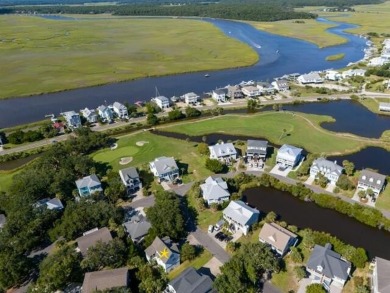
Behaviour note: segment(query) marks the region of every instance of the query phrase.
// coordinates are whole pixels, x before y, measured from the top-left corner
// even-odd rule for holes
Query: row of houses
[[[382,44],[383,44],[381,55],[378,57],[373,58],[369,61],[368,66],[381,66],[385,64],[390,63],[390,39],[385,39]]]
[[[365,74],[366,70],[362,69],[350,69],[345,71],[341,72],[333,70],[327,70],[323,76],[323,77],[317,72],[313,72],[306,74],[300,75],[296,80],[302,84],[319,84],[324,82],[325,80],[336,81],[356,76],[365,76]]]

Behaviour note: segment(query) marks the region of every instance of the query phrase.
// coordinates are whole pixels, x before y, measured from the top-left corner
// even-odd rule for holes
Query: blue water
[[[204,19],[219,28],[227,35],[246,43],[253,47],[260,54],[260,60],[256,65],[246,68],[232,69],[209,72],[210,78],[204,78],[205,72],[194,73],[152,78],[145,78],[137,80],[72,90],[62,92],[32,96],[28,98],[17,98],[0,101],[0,128],[31,122],[43,119],[44,115],[52,113],[57,114],[63,111],[78,110],[87,107],[96,107],[106,101],[110,103],[117,101],[130,103],[140,100],[148,100],[155,95],[155,87],[158,87],[159,93],[166,96],[181,95],[190,91],[200,94],[228,84],[235,84],[245,80],[266,80],[270,81],[275,77],[290,73],[303,73],[311,71],[345,67],[348,63],[360,60],[364,56],[365,40],[356,36],[344,33],[343,30],[355,27],[354,25],[339,23],[337,27],[328,30],[335,34],[342,35],[349,40],[347,44],[320,49],[312,43],[296,39],[280,36],[257,30],[249,24],[234,21],[215,19]],[[342,52],[346,54],[344,59],[333,62],[326,61],[325,57]],[[64,16],[59,16],[56,20],[63,20]]]

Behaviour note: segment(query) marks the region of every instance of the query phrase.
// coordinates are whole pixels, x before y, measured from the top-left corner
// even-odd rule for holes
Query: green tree
[[[354,163],[351,162],[347,160],[343,160],[342,164],[344,168],[346,173],[348,176],[352,176],[353,175],[355,170],[355,166]]]
[[[148,125],[152,126],[158,124],[159,122],[159,118],[155,115],[151,113],[150,112],[147,116],[147,117],[146,121]]]
[[[124,186],[118,173],[111,170],[107,173],[107,181],[108,187],[105,188],[104,193],[110,201],[110,202],[115,203],[119,200],[117,199],[124,198],[126,195],[126,187]]]
[[[209,170],[215,173],[219,173],[223,171],[224,167],[224,166],[219,160],[207,158],[206,161],[205,167]]]
[[[168,284],[168,279],[166,274],[161,267],[155,264],[150,264],[148,263],[139,268],[139,270],[136,274],[137,279],[140,280],[139,289],[141,293],[148,293],[163,292]]]
[[[4,291],[9,288],[14,286],[19,285],[29,276],[32,266],[31,259],[27,258],[27,256],[17,253],[11,250],[4,250],[3,247],[0,253],[0,291]]]
[[[209,156],[210,152],[208,145],[205,143],[199,143],[197,147],[198,152],[202,155],[204,155]]]
[[[354,185],[349,179],[347,175],[343,174],[342,173],[339,177],[338,181],[336,182],[336,186],[343,190],[350,190],[354,189]]]
[[[307,274],[305,268],[301,266],[296,266],[295,268],[294,266],[294,271],[296,276],[298,280],[300,280],[306,277]]]
[[[290,256],[292,261],[296,263],[302,263],[303,261],[303,257],[301,253],[298,249],[297,247],[291,247],[291,251]]]
[[[186,116],[189,118],[193,117],[197,117],[201,116],[201,112],[197,109],[192,107],[187,107],[185,110]]]
[[[172,121],[179,120],[183,118],[184,118],[184,114],[179,109],[175,109],[171,111],[168,114],[168,119]]]
[[[252,99],[248,99],[247,104],[247,108],[248,112],[252,112],[256,111],[257,107],[258,109],[259,104],[258,100]]]
[[[328,179],[321,173],[318,173],[316,178],[315,180],[316,182],[320,187],[324,188],[326,187],[328,183]]]
[[[277,218],[277,214],[274,212],[272,211],[270,212],[266,215],[265,220],[268,224],[269,223],[275,222],[275,221]]]
[[[191,260],[195,259],[196,255],[196,247],[188,243],[184,243],[182,247],[181,248],[180,254],[181,262],[183,262],[187,260],[191,261]]]
[[[306,287],[306,293],[326,293],[326,291],[323,287],[322,284],[312,284]]]

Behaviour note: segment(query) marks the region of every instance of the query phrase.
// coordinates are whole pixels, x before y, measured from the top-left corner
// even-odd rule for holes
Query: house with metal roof
[[[118,117],[118,118],[123,119],[127,119],[129,118],[128,113],[127,107],[124,105],[118,102],[114,102],[112,107],[113,109],[113,110]]]
[[[262,228],[259,235],[259,241],[267,244],[271,246],[272,250],[276,251],[279,255],[283,256],[288,252],[289,248],[296,245],[298,241],[297,235],[286,229],[280,226],[275,223],[265,223]]]
[[[263,95],[273,94],[275,93],[275,89],[272,85],[271,83],[265,82],[259,82],[257,83],[257,87],[258,89],[260,94]]]
[[[209,205],[213,203],[221,203],[224,201],[228,201],[230,197],[230,193],[229,193],[227,184],[221,177],[213,178],[210,175],[205,181],[205,183],[200,185],[200,187],[203,198],[208,204]]]
[[[365,169],[361,171],[358,181],[357,189],[360,190],[366,191],[370,188],[372,190],[376,197],[384,190],[386,181],[386,176],[367,169]]]
[[[80,117],[79,113],[77,113],[74,111],[69,111],[61,113],[65,119],[67,124],[68,128],[72,130],[78,128],[82,126]]]
[[[212,293],[216,292],[212,287],[213,282],[209,276],[203,275],[197,271],[192,267],[190,267],[185,270],[177,277],[170,282],[169,283],[164,293]]]
[[[157,105],[157,106],[163,110],[164,109],[166,109],[170,107],[170,103],[168,98],[164,96],[158,96],[153,99],[153,100]]]
[[[187,105],[190,104],[196,104],[198,102],[199,96],[193,92],[189,92],[191,93],[187,93],[182,96],[182,97]]]
[[[104,227],[100,229],[96,228],[86,232],[80,237],[76,239],[76,241],[78,245],[78,250],[84,257],[87,253],[89,248],[95,245],[100,241],[100,242],[107,243],[109,242],[113,239],[111,234],[107,227]]]
[[[344,169],[343,167],[338,165],[335,161],[326,160],[325,158],[319,158],[315,160],[314,160],[310,169],[310,176],[314,178],[315,178],[320,174],[324,175],[328,180],[329,180],[330,184],[335,185],[339,178],[342,173],[343,173]]]
[[[62,210],[64,207],[60,199],[54,198],[52,199],[48,198],[44,198],[35,203],[34,205],[36,208],[40,208],[42,207],[46,208],[50,210]]]
[[[273,81],[271,84],[277,91],[282,92],[289,90],[289,84],[287,80],[283,79],[280,79]]]
[[[300,75],[297,79],[301,84],[306,84],[315,83],[315,84],[319,83],[323,83],[323,78],[321,78],[319,74],[316,72],[312,72],[312,73]]]
[[[260,140],[248,140],[247,143],[247,148],[246,155],[248,158],[248,160],[259,159],[263,159],[264,161],[267,155],[268,141]]]
[[[241,89],[243,94],[248,97],[253,98],[261,95],[261,94],[258,88],[254,86],[250,85],[246,86],[243,86]]]
[[[89,196],[94,193],[101,192],[103,191],[100,180],[98,178],[95,174],[92,174],[76,181],[76,185],[78,190],[81,197]]]
[[[92,123],[96,123],[97,121],[98,116],[95,110],[94,109],[84,108],[86,109],[82,109],[81,112],[83,116],[88,122]]]
[[[151,227],[151,225],[149,221],[143,215],[139,214],[132,216],[129,221],[124,223],[123,225],[130,238],[131,238],[134,243],[138,243],[141,242],[148,233]]]
[[[130,279],[127,266],[125,267],[116,269],[91,272],[85,274],[81,293],[93,293],[99,291],[103,291],[116,288],[127,288],[130,284]]]
[[[173,157],[161,157],[157,158],[153,161],[149,163],[149,165],[151,172],[155,175],[153,176],[157,177],[160,182],[163,181],[173,182],[177,179],[179,178],[179,169]]]
[[[258,222],[260,213],[257,209],[250,207],[241,201],[237,200],[238,201],[231,201],[228,206],[224,209],[223,213],[223,217],[229,224],[229,228],[233,231],[241,231],[246,236],[251,226],[252,225]]]
[[[151,245],[145,249],[145,254],[148,261],[150,262],[154,260],[163,268],[165,272],[169,272],[175,268],[180,265],[180,255],[179,250],[176,244],[172,242],[172,240],[168,237],[160,238],[156,237]]]
[[[284,144],[278,151],[277,153],[276,162],[282,165],[290,167],[293,167],[299,163],[302,158],[302,155],[303,149],[295,147],[290,145]]]
[[[372,292],[375,293],[389,293],[390,291],[390,261],[376,256],[375,261],[375,265],[372,276]]]
[[[216,89],[212,91],[212,95],[211,96],[215,101],[219,103],[222,102],[222,103],[226,102],[227,89],[225,88],[219,88],[221,89]]]
[[[113,114],[112,110],[108,107],[104,105],[102,105],[97,108],[99,116],[100,116],[103,122],[111,123],[113,120]]]
[[[307,263],[306,268],[310,274],[310,278],[314,280],[314,282],[321,283],[328,289],[333,285],[337,287],[342,288],[346,282],[349,276],[351,268],[351,263],[341,257],[341,255],[333,251],[332,250],[332,244],[327,243],[324,247],[316,244]]]
[[[237,152],[233,144],[231,143],[225,143],[221,142],[223,143],[218,143],[212,146],[209,146],[210,155],[210,159],[216,159],[228,163],[232,160],[236,160],[237,158]]]
[[[390,112],[390,103],[381,102],[380,104],[379,102],[379,111],[388,112]]]
[[[142,189],[142,183],[139,176],[137,169],[134,167],[130,167],[118,171],[123,184],[125,185],[127,190],[127,194],[129,195],[135,192],[140,189]]]

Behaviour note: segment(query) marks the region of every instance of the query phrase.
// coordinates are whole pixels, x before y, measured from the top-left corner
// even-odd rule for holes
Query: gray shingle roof
[[[103,241],[101,242],[107,243],[113,239],[110,232],[107,227],[103,227],[103,228],[80,237],[76,239],[77,244],[78,242],[78,247],[83,255],[87,255],[88,248],[95,245],[98,241]]]
[[[158,96],[154,98],[157,100],[159,100],[164,103],[165,101],[165,103],[169,103],[169,99],[164,96]]]
[[[230,196],[230,194],[228,191],[227,183],[221,178],[215,178],[215,179],[210,176],[206,179],[204,184],[200,185],[201,191],[202,189],[202,194],[205,200],[218,200],[222,198]]]
[[[210,146],[209,145],[210,152],[213,151],[218,157],[221,156],[225,156],[237,154],[237,152],[232,143],[221,143]]]
[[[386,176],[369,170],[367,169],[363,169],[365,170],[362,170],[358,181],[359,183],[363,183],[367,185],[373,186],[373,187],[378,189],[382,189],[386,179]]]
[[[177,170],[178,170],[178,167],[173,157],[158,157],[160,158],[156,158],[151,164],[155,164],[154,165],[158,173],[159,174],[163,174],[170,171]]]
[[[376,258],[376,265],[377,277],[378,291],[382,293],[390,292],[390,261],[377,257]]]
[[[288,87],[288,81],[283,79],[279,79],[281,80],[276,80],[275,82],[279,88],[284,88]]]
[[[278,154],[282,154],[284,153],[295,157],[299,155],[303,150],[303,149],[293,146],[286,144],[285,144],[278,150]]]
[[[124,267],[125,268],[120,268],[116,269],[100,271],[87,273],[85,275],[82,290],[83,293],[92,293],[98,290],[103,290],[120,287],[128,287],[129,283],[128,268]]]
[[[90,187],[88,188],[98,185],[102,184],[101,183],[97,176],[95,174],[91,174],[93,175],[87,176],[85,177],[76,181],[77,188],[80,189],[86,187]]]
[[[248,140],[247,143],[247,153],[250,154],[254,153],[266,155],[267,153],[268,141],[260,140]]]
[[[322,274],[329,278],[337,277],[343,280],[347,280],[351,263],[347,261],[341,259],[341,255],[331,250],[331,244],[327,243],[324,247],[317,245],[316,244],[309,259],[307,265],[308,268],[312,270]],[[318,271],[318,266],[322,267],[322,272]]]
[[[172,254],[172,253],[176,253],[179,254],[179,250],[176,244],[172,242],[170,238],[169,237],[165,237],[161,239],[158,237],[156,237],[151,245],[145,249],[145,253],[149,258],[153,258],[155,256],[162,260],[164,263],[168,261]],[[167,257],[161,257],[161,252],[165,250],[169,251]]]
[[[212,91],[218,95],[228,94],[227,93],[227,89],[225,88],[219,88],[221,89],[216,89]]]
[[[177,277],[168,284],[173,287],[176,293],[205,293],[214,292],[212,288],[212,281],[210,277],[205,275],[202,275],[196,271],[193,267],[190,267],[185,270]]]
[[[331,161],[324,158],[319,158],[313,161],[312,167],[316,167],[320,170],[327,170],[327,172],[333,173],[333,172],[339,175],[341,175],[343,171],[344,168],[336,164],[338,163]]]
[[[46,203],[46,204],[49,210],[50,209],[63,209],[64,207],[60,199],[56,198],[55,198],[48,200]]]
[[[126,106],[125,106],[122,104],[118,102],[114,102],[113,105],[114,108],[118,109],[127,110]]]
[[[236,201],[231,201],[228,206],[227,206],[223,212],[223,214],[232,219],[236,222],[244,226],[246,225],[253,214],[259,214],[259,210],[250,207],[243,202],[238,200]]]
[[[126,168],[119,171],[120,176],[122,180],[123,181],[127,183],[129,180],[130,179],[138,179],[139,177],[139,175],[136,168],[132,167],[128,167],[130,168]]]
[[[146,235],[147,235],[150,228],[151,228],[151,224],[141,215],[137,215],[132,217],[129,221],[123,224],[124,227],[127,232],[131,238],[131,239],[135,240],[141,238]]]

